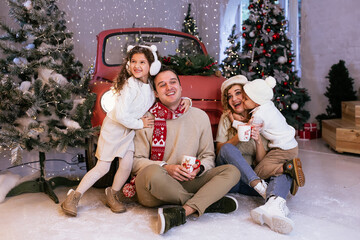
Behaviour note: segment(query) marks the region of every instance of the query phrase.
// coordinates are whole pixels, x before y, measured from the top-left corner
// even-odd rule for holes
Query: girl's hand
[[[184,110],[184,112],[187,112],[190,107],[191,107],[192,103],[191,99],[187,98],[183,98],[180,103],[180,110]]]
[[[144,128],[149,128],[153,126],[154,124],[154,119],[146,115],[144,115],[141,119],[143,122]]]
[[[251,129],[251,138],[253,138],[257,144],[261,143],[261,139],[259,129],[260,131],[260,128],[256,126],[252,126]]]

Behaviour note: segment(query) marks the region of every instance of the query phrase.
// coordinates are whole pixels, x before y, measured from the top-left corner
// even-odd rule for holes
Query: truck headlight
[[[116,97],[116,95],[112,89],[111,89],[107,91],[102,95],[102,96],[100,100],[101,108],[107,113],[113,109],[115,105]]]

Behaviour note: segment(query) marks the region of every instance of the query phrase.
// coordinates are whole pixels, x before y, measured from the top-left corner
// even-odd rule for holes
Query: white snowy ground
[[[268,227],[255,224],[250,217],[250,210],[264,203],[261,198],[233,194],[239,202],[239,209],[235,212],[228,214],[204,214],[201,218],[189,217],[186,224],[172,229],[162,236],[156,234],[157,209],[151,209],[142,207],[136,203],[131,202],[127,203],[128,211],[122,214],[114,214],[103,203],[105,199],[103,189],[91,188],[81,199],[77,218],[72,218],[65,216],[60,209],[60,205],[55,203],[42,193],[29,193],[7,198],[0,205],[0,239],[8,240],[31,239],[41,240],[84,239],[188,239],[303,239],[360,239],[360,155],[337,154],[327,148],[323,141],[319,139],[300,143],[300,156],[306,176],[306,186],[300,189],[295,197],[288,196],[287,204],[291,212],[290,216],[295,223],[295,230],[286,236],[271,231]],[[54,191],[62,202],[69,188],[59,187]],[[0,169],[4,170],[4,159],[0,159]]]

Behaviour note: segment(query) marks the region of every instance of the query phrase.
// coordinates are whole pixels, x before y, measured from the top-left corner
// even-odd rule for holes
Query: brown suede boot
[[[67,198],[65,200],[61,205],[62,210],[68,215],[76,217],[77,215],[77,206],[81,196],[81,192],[77,192],[72,189],[70,189],[67,194]]]
[[[305,176],[303,171],[301,162],[299,158],[295,158],[291,160],[285,163],[284,162],[283,169],[285,174],[289,174],[296,182],[296,183],[299,187],[303,187],[305,184]]]
[[[123,203],[121,202],[120,201],[117,193],[119,192],[114,192],[111,187],[109,187],[105,189],[106,201],[106,205],[115,213],[121,213],[126,211],[126,209]]]

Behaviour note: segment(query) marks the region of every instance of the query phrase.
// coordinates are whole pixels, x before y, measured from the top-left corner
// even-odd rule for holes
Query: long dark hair
[[[115,78],[114,83],[114,88],[116,92],[120,92],[122,89],[128,78],[132,76],[130,71],[128,71],[126,66],[128,62],[130,62],[133,55],[139,53],[143,53],[149,63],[149,67],[154,61],[154,56],[150,49],[139,46],[136,46],[133,48],[128,52],[123,64],[121,65],[121,69],[117,77]],[[150,78],[150,73],[149,76]]]

